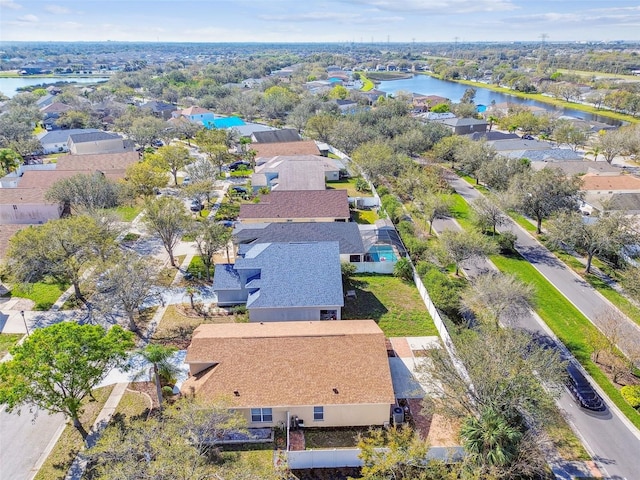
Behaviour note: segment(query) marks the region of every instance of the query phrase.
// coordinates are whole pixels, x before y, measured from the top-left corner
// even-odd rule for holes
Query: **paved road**
[[[517,236],[517,248],[520,254],[527,260],[568,298],[591,322],[598,326],[600,322],[600,316],[612,307],[611,303],[602,296],[585,281],[568,268],[550,252],[527,233],[514,223],[510,221],[509,226],[498,229],[502,231],[510,231]],[[456,176],[448,178],[449,183],[455,188],[458,193],[468,201],[478,198],[481,194],[474,188],[470,187],[468,183]],[[621,327],[620,337],[637,345],[640,344],[640,327],[629,319]],[[624,351],[624,343],[618,346]]]
[[[34,422],[30,420],[34,417],[27,409],[23,409],[22,413],[19,417],[16,413],[9,414],[3,408],[0,412],[0,459],[0,480],[29,480],[37,473],[36,466],[41,458],[52,439],[57,439],[57,434],[65,425],[64,417],[60,414],[51,416],[46,413],[40,413]]]
[[[605,475],[612,479],[629,480],[640,478],[640,434],[616,408],[608,408],[605,412],[597,413],[588,411],[578,406],[566,390],[558,401],[568,420],[575,428],[581,437],[585,446]],[[605,299],[601,297],[587,284],[570,271],[549,252],[516,226],[506,227],[518,236],[517,244],[519,252],[522,246],[532,264],[546,276],[562,292],[578,305],[585,314],[591,318],[608,306]],[[538,316],[532,313],[520,317],[513,322],[515,326],[537,333],[552,336],[550,330]],[[465,199],[472,200],[481,194],[458,177],[450,179],[450,183]],[[494,268],[485,260],[475,260],[464,265],[465,273],[471,277]],[[457,230],[459,226],[451,219],[434,221],[434,230],[441,231],[446,229]],[[561,349],[568,353],[561,344],[557,346]],[[594,381],[590,382],[599,389]],[[601,395],[606,398],[601,390]]]

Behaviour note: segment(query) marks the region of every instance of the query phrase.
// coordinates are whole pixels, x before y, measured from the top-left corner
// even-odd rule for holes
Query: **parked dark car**
[[[568,378],[567,383],[567,388],[580,406],[586,409],[594,411],[602,411],[606,410],[606,405],[600,396],[580,371],[578,368],[570,364],[567,367]]]
[[[238,186],[231,186],[229,189],[229,193],[232,195],[237,195],[246,198],[249,196],[249,191],[246,187]]]
[[[233,171],[238,169],[242,167],[244,167],[248,169],[252,165],[248,162],[244,161],[235,161],[229,165],[229,170]]]
[[[534,140],[534,137],[531,135],[527,134],[522,136],[522,139],[527,140]]]
[[[235,226],[236,222],[231,220],[221,220],[216,222],[218,224],[228,228],[232,228]]]
[[[190,210],[193,212],[197,212],[201,211],[204,207],[202,203],[199,199],[194,199],[193,201],[192,199],[190,206]]]

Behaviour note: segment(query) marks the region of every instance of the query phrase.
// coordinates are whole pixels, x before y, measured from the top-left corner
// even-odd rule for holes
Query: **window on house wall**
[[[255,423],[256,422],[272,422],[273,417],[271,408],[251,408],[251,421]]]
[[[323,421],[324,419],[324,410],[323,406],[314,406],[313,413],[314,417],[314,421]]]

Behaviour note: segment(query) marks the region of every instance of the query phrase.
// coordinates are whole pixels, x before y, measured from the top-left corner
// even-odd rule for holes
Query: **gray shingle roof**
[[[257,131],[253,133],[253,138],[254,136],[256,142],[261,143],[286,142],[298,141],[302,139],[301,138],[296,129],[281,129],[283,130],[261,131]]]
[[[96,131],[98,132],[73,134],[69,136],[69,140],[77,144],[82,143],[93,142],[105,140],[122,139],[119,135],[100,131]]]
[[[259,295],[252,294],[247,302],[247,308],[315,307],[344,305],[338,242],[293,242],[282,243],[258,244],[245,253],[244,257],[236,260],[235,269],[261,270],[259,278],[252,284],[259,288]]]
[[[215,286],[215,290],[237,290],[241,288],[240,278],[237,272],[231,264],[216,264],[214,272]]]
[[[44,133],[38,136],[38,137],[42,144],[57,143],[64,143],[68,140],[69,136],[79,134],[101,132],[97,129],[70,129],[68,130],[56,130]]]
[[[579,154],[569,149],[549,148],[550,149],[538,150],[515,150],[507,152],[503,152],[503,155],[510,158],[526,158],[532,161],[572,161],[581,160],[583,157]]]
[[[315,222],[295,222],[293,223],[241,224],[234,230],[234,235],[242,250],[247,251],[253,244],[262,243],[285,242],[314,242],[335,241],[339,242],[339,253],[343,255],[350,254],[365,254],[364,246],[357,223],[347,222],[319,223]]]
[[[551,145],[548,143],[535,140],[526,140],[519,138],[517,139],[507,139],[490,141],[488,142],[497,152],[501,152],[519,150],[546,150],[551,149]]]

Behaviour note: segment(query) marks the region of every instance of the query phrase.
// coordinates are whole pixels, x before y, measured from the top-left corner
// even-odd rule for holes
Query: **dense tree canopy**
[[[51,413],[61,413],[71,419],[75,428],[86,438],[88,433],[79,420],[83,409],[82,402],[100,382],[112,368],[124,362],[127,352],[134,345],[131,333],[115,325],[106,332],[102,327],[93,325],[81,325],[71,322],[63,322],[48,327],[37,329],[21,344],[11,349],[12,359],[0,364],[0,404],[5,404],[10,411],[25,406],[36,406]]]

